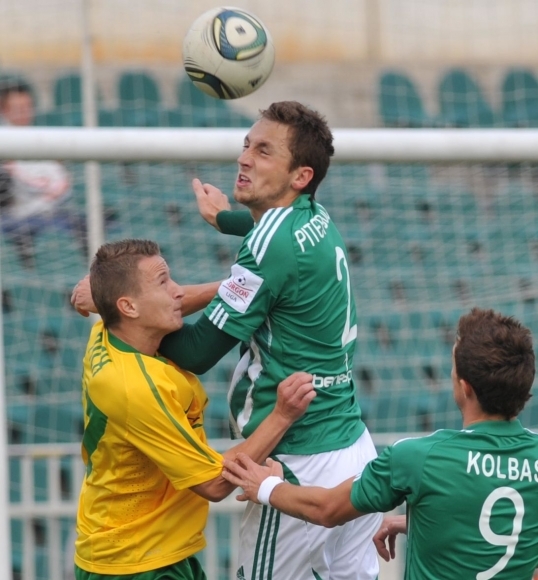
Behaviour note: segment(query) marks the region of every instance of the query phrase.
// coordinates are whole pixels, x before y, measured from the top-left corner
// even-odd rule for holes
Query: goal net
[[[369,427],[374,433],[426,431],[446,426],[459,426],[460,417],[451,397],[451,352],[458,317],[475,305],[513,314],[537,332],[538,285],[537,186],[538,168],[532,164],[454,165],[397,164],[367,164],[359,163],[334,163],[317,196],[341,231],[347,246],[359,320],[354,374],[360,401]],[[78,232],[59,221],[35,232],[31,256],[23,254],[10,235],[2,235],[2,289],[10,442],[23,443],[71,441],[80,436],[80,363],[91,322],[72,311],[68,300],[74,284],[88,272],[88,258]],[[194,161],[186,163],[103,163],[101,169],[106,241],[130,237],[145,237],[157,240],[176,280],[185,285],[226,278],[241,240],[217,233],[200,218],[190,184],[193,176],[218,186],[228,193],[232,191],[236,170],[234,163],[203,163]],[[228,437],[226,391],[238,354],[234,351],[202,378],[211,398],[207,427],[210,437]],[[72,216],[83,215],[86,207],[83,164],[66,164],[73,181],[72,195],[64,207]],[[536,406],[531,401],[524,415],[527,426],[538,426]]]

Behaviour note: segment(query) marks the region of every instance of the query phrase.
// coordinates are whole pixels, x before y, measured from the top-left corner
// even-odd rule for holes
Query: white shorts
[[[376,580],[379,569],[377,555],[372,538],[382,522],[381,514],[370,514],[331,529],[311,524],[284,514],[271,507],[248,502],[241,524],[237,580]],[[370,434],[366,430],[351,447],[340,450],[312,455],[277,455],[278,459],[292,472],[296,479],[288,478],[294,483],[332,487],[362,472],[366,464],[377,456]]]

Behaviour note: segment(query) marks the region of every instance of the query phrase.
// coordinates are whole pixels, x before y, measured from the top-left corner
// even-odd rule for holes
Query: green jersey
[[[269,209],[244,239],[230,277],[221,284],[218,294],[205,311],[206,316],[220,329],[249,345],[234,374],[229,398],[234,436],[249,436],[275,406],[278,383],[294,372],[303,371],[313,374],[317,395],[302,418],[290,428],[276,449],[274,453],[309,454],[344,448],[354,443],[364,430],[352,377],[353,359],[357,334],[355,306],[352,294],[345,245],[338,231],[323,207],[305,195],[300,195],[291,206]]]
[[[388,448],[375,460],[369,464],[353,484],[351,500],[356,509],[363,512],[388,511],[406,501],[408,514],[408,537],[405,580],[530,580],[538,562],[538,435],[522,428],[518,420],[477,422],[460,431],[440,430],[427,437],[403,440]]]

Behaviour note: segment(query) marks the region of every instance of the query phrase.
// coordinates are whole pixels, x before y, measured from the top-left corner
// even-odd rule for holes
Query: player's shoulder
[[[280,260],[291,253],[300,253],[304,251],[304,242],[309,241],[314,247],[319,240],[324,238],[330,223],[329,215],[323,206],[305,195],[300,195],[293,204],[287,207],[272,208],[267,211],[249,234],[245,240],[245,246],[253,257],[258,265],[264,260],[271,261],[271,257]]]
[[[294,206],[273,208],[266,211],[260,220],[251,231],[245,241],[248,249],[259,265],[269,250],[274,251],[275,247],[280,251],[291,242],[290,235],[295,216],[293,216],[294,210]]]
[[[439,429],[430,434],[423,436],[402,438],[394,443],[392,447],[393,454],[400,455],[411,456],[419,454],[427,454],[435,447],[451,441],[458,437],[462,432],[458,430],[448,429]]]
[[[160,373],[170,381],[179,386],[187,385],[191,387],[202,387],[202,384],[198,377],[193,373],[181,368],[170,360],[163,357],[157,357],[155,360],[157,361],[156,370]]]

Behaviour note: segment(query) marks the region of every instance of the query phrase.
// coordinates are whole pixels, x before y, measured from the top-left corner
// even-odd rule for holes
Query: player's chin
[[[181,314],[177,314],[174,318],[170,325],[171,327],[169,331],[170,332],[172,332],[178,330],[182,328],[184,324],[184,322],[183,318]]]
[[[235,201],[242,204],[247,205],[252,196],[250,194],[250,187],[243,186],[243,187],[239,186],[236,184],[234,188],[233,196]]]

